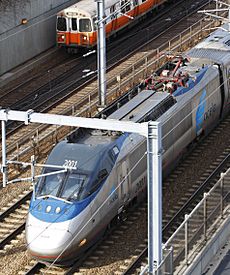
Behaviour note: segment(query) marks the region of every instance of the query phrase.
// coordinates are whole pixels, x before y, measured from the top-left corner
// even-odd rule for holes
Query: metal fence
[[[190,214],[186,214],[183,222],[165,244],[163,250],[169,251],[167,257],[165,257],[161,265],[156,272],[156,274],[165,274],[180,273],[179,266],[182,267],[190,264],[193,260],[201,246],[205,244],[212,234],[220,227],[218,222],[226,216],[229,209],[230,197],[230,168],[224,173],[222,173],[220,178],[210,191],[208,193],[204,193],[204,197],[200,202],[193,210]]]

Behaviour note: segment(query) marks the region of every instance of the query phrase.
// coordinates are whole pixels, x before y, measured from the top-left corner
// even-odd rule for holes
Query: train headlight
[[[51,206],[50,205],[46,207],[46,213],[49,213],[51,210]]]
[[[58,206],[55,210],[56,215],[57,214],[61,212],[61,208],[59,207]]]
[[[78,246],[80,247],[84,245],[86,243],[86,239],[83,239],[79,244]]]
[[[58,42],[61,43],[65,42],[65,35],[63,34],[58,34],[57,39]]]

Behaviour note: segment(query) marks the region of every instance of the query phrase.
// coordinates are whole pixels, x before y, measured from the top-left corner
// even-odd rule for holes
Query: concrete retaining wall
[[[74,3],[78,2],[78,0],[23,0],[0,0],[0,16],[1,20],[0,29],[0,75],[2,75],[8,71],[30,59],[42,52],[55,45],[56,35],[56,16],[57,12]],[[27,24],[21,24],[21,20],[25,18],[28,20]]]

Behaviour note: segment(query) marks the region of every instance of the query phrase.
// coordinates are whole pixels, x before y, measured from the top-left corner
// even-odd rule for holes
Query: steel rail
[[[26,272],[25,271],[25,275],[33,275],[40,271],[40,269],[45,267],[46,265],[40,262],[36,262],[38,263],[35,263],[31,269]]]
[[[25,196],[20,199],[14,204],[10,207],[0,214],[0,221],[1,223],[4,219],[4,218],[8,216],[21,205],[31,198],[32,194],[32,191],[29,191]]]

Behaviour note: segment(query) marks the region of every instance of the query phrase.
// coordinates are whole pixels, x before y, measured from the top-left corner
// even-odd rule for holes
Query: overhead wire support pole
[[[128,2],[127,2],[118,10],[113,13],[106,16],[105,13],[105,0],[94,0],[97,4],[97,27],[98,25],[97,32],[97,62],[98,82],[98,86],[99,104],[98,109],[101,110],[105,108],[106,106],[106,21],[113,15],[120,14],[121,12],[121,8],[125,8],[130,3]],[[131,19],[134,19],[131,16],[121,13],[125,16]]]
[[[3,187],[6,187],[7,181],[7,169],[6,152],[6,121],[4,120],[1,121],[2,133],[2,162],[1,171],[3,175]]]
[[[104,0],[95,0],[97,3],[98,21],[97,42],[97,48],[98,56],[97,54],[98,82],[99,103],[98,107],[103,110],[106,106],[106,40],[105,27],[106,21],[104,20],[105,16],[105,7]]]
[[[161,137],[161,124],[154,122],[149,122],[148,127],[147,151],[148,175],[148,264],[149,268],[148,270],[149,274],[154,274],[154,270],[159,266],[162,260],[162,160]]]

